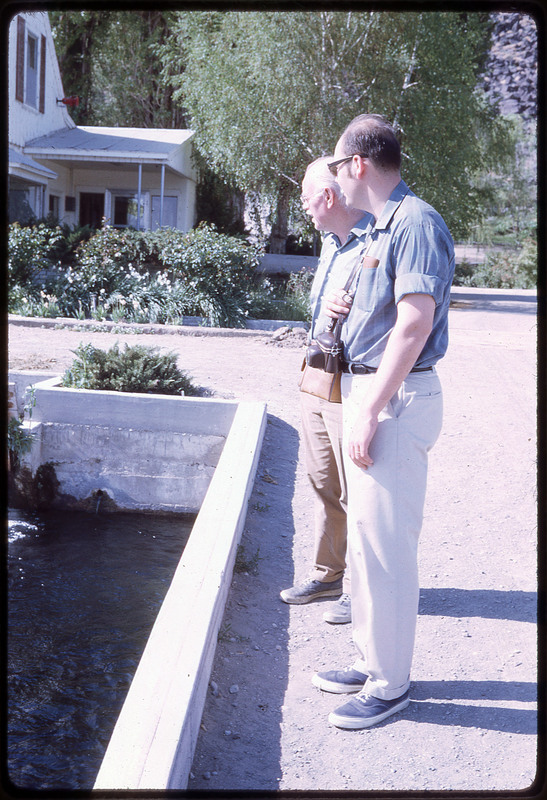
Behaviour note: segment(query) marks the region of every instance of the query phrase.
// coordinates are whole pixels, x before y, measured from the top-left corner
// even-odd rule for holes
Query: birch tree
[[[477,92],[477,77],[489,45],[489,29],[486,15],[441,12],[325,11],[303,12],[180,12],[173,24],[171,39],[160,52],[164,67],[170,69],[175,98],[188,112],[199,151],[214,171],[243,190],[268,200],[272,209],[273,249],[279,249],[286,232],[290,206],[298,197],[300,182],[307,162],[332,151],[343,128],[357,113],[380,112],[399,127],[403,150],[403,176],[414,190],[439,209],[456,235],[463,235],[478,215],[478,199],[473,189],[473,175],[489,161],[493,164],[504,146],[504,125]]]

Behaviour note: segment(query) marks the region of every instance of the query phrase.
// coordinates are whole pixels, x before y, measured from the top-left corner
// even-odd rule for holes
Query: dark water
[[[190,533],[193,519],[154,518],[141,515],[99,515],[44,513],[37,516],[10,511],[8,558],[8,777],[15,786],[28,789],[91,789],[118,715],[152,627]],[[14,527],[14,519],[27,523]]]

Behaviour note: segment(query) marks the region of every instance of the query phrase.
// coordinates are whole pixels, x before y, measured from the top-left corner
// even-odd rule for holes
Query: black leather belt
[[[342,372],[348,373],[356,375],[360,375],[374,373],[377,371],[377,367],[372,367],[365,365],[357,363],[351,363],[344,365]],[[434,368],[430,366],[428,367],[416,367],[409,371],[412,373],[430,371]]]

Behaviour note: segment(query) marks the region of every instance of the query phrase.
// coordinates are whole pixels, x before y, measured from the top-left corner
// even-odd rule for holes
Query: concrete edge
[[[109,321],[81,320],[70,318],[53,318],[23,317],[18,315],[8,314],[8,323],[14,325],[49,328],[69,328],[83,331],[104,331],[123,334],[137,333],[170,334],[197,336],[215,336],[226,337],[230,336],[249,337],[255,336],[270,337],[272,332],[282,327],[309,329],[309,323],[300,321],[274,320],[247,320],[247,328],[217,328],[205,326],[203,317],[186,317],[187,323],[183,325],[132,323],[118,323]],[[451,300],[455,302],[463,300],[468,301],[513,302],[537,302],[538,289],[501,289],[477,287],[451,286]]]
[[[130,428],[140,427],[150,431],[158,430],[167,431],[184,429],[187,433],[206,435],[228,435],[239,401],[212,397],[203,398],[183,395],[169,395],[150,393],[123,392],[108,390],[93,390],[60,386],[63,377],[59,375],[32,383],[39,401],[33,414],[35,420],[52,423],[62,422],[76,424],[85,424],[92,420],[94,425],[102,424],[128,428],[127,419],[131,420]],[[12,370],[10,374],[16,383],[25,378],[22,374]],[[163,409],[162,414],[156,413],[159,406]]]
[[[239,404],[221,456],[190,537],[158,615],[119,716],[94,785],[95,790],[138,789],[157,790],[186,788],[198,735],[219,630],[230,585],[237,548],[245,521],[247,506],[257,469],[266,423],[266,404],[249,402]]]
[[[248,320],[246,328],[227,328],[207,327],[202,318],[188,318],[192,321],[184,325],[176,325],[141,323],[125,323],[108,321],[82,320],[71,318],[52,318],[30,317],[8,314],[8,324],[19,326],[61,329],[66,328],[84,332],[104,332],[124,334],[136,333],[141,334],[174,334],[194,336],[243,337],[259,336],[270,337],[272,332],[282,327],[309,329],[309,323],[301,321],[271,320]]]

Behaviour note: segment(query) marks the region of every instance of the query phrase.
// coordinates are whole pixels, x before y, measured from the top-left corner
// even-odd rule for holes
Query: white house
[[[187,130],[76,126],[68,111],[47,12],[21,12],[11,20],[9,33],[9,221],[52,214],[62,223],[100,227],[103,218],[116,227],[131,226],[141,230],[167,226],[188,231],[194,224],[196,176],[191,157],[193,131]]]

